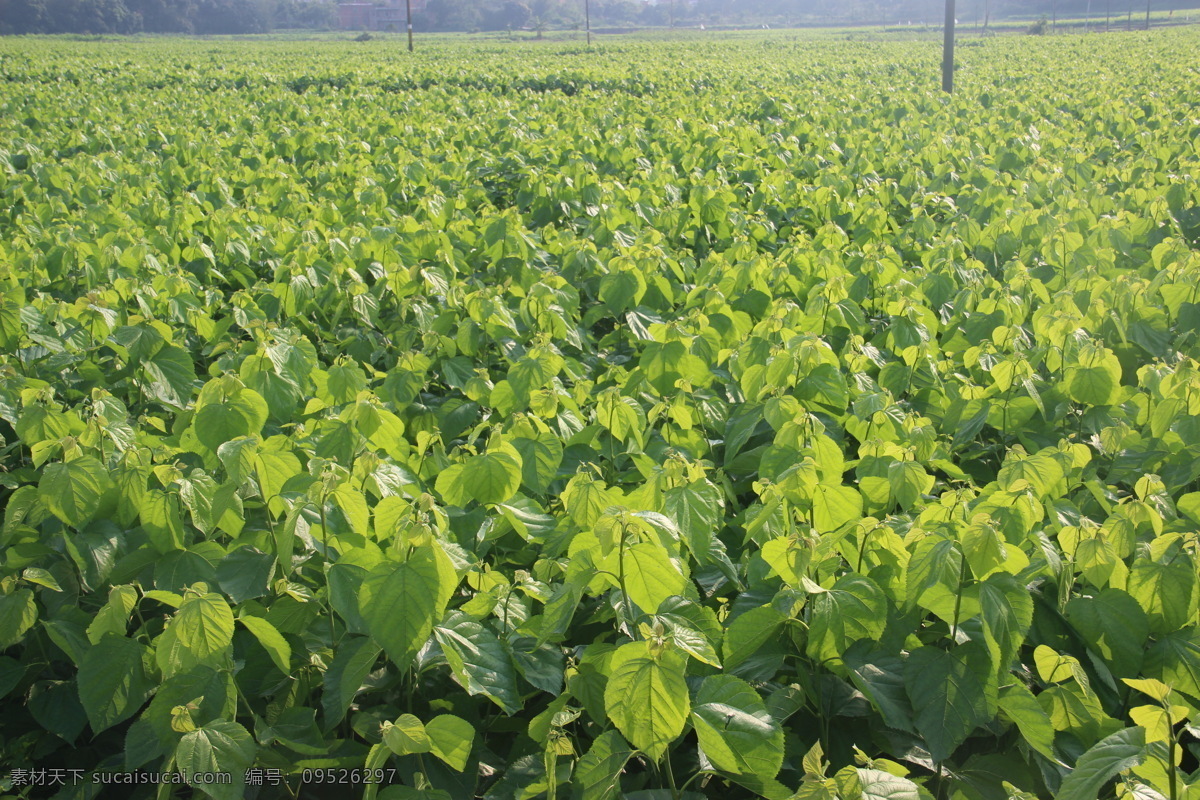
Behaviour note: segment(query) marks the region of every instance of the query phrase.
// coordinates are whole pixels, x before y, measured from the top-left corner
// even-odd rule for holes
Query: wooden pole
[[[407,24],[407,35],[408,51],[413,53],[414,49],[412,15],[412,7],[411,0],[406,0]]]
[[[590,0],[585,0],[585,23],[587,34],[587,43],[590,48],[592,42],[592,38],[590,26]]]
[[[945,13],[942,76],[942,87],[945,92],[953,93],[954,63],[955,11],[955,0],[946,0]]]

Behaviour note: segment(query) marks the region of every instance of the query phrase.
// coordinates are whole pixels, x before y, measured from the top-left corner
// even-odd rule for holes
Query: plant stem
[[[1165,702],[1168,721],[1170,726],[1168,740],[1168,762],[1167,766],[1169,785],[1169,794],[1170,800],[1178,800],[1177,771],[1175,764],[1176,736],[1172,722],[1169,702]]]
[[[667,778],[668,785],[672,795],[673,800],[679,800],[680,796],[680,792],[677,787],[670,759],[670,751],[669,748],[664,752],[664,766]],[[1172,794],[1172,800],[1175,800],[1173,792]]]
[[[636,638],[632,614],[630,597],[628,592],[625,574],[625,549],[627,530],[626,523],[621,522],[621,534],[619,542],[618,580],[622,596],[622,611],[630,630],[630,635]]]
[[[958,585],[956,593],[954,610],[953,615],[953,625],[951,631],[951,642],[953,645],[956,641],[959,623],[959,618],[963,591],[966,580],[967,566],[967,562],[965,551],[960,547],[961,556],[960,563],[960,572]]]
[[[323,493],[319,510],[322,535],[322,564],[326,585],[325,609],[329,625],[329,639],[331,649],[335,647],[336,641],[334,620],[331,603],[331,590],[329,585],[328,574],[329,559],[328,554],[328,533],[326,511],[328,493]]]

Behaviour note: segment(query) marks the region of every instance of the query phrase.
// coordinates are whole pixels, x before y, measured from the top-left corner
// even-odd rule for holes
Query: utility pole
[[[1106,25],[1105,29],[1106,33],[1110,32],[1111,8],[1111,0],[1107,0],[1106,5]]]
[[[1151,0],[1147,0],[1146,19],[1146,30],[1149,32],[1151,23],[1150,19],[1151,15]]]
[[[942,76],[942,87],[945,92],[953,93],[954,63],[955,11],[955,0],[946,0],[945,13]]]
[[[585,23],[587,34],[587,43],[590,48],[592,43],[592,39],[590,27],[590,0],[585,0]]]
[[[414,52],[413,34],[412,13],[412,7],[411,0],[406,0],[407,24],[407,30],[408,52]]]

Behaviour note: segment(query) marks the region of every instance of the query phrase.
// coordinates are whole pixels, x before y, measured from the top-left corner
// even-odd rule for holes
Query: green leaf
[[[225,720],[216,720],[184,735],[177,746],[175,753],[175,764],[191,786],[217,800],[240,800],[245,794],[245,771],[253,765],[257,752],[254,741],[249,732],[239,724]],[[233,779],[228,783],[211,783],[209,778],[200,778],[199,775],[225,772]]]
[[[1151,646],[1146,654],[1144,672],[1148,676],[1155,677],[1180,692],[1187,694],[1195,701],[1200,701],[1200,643],[1197,639],[1195,628],[1165,636]]]
[[[1066,617],[1088,644],[1103,658],[1116,677],[1136,676],[1141,670],[1149,628],[1149,621],[1141,606],[1130,595],[1118,589],[1108,588],[1091,597],[1074,597],[1066,605]]]
[[[174,550],[181,550],[185,547],[183,522],[177,502],[177,496],[153,488],[142,495],[138,504],[139,520],[155,549],[161,554],[166,554]]]
[[[669,650],[654,654],[648,641],[626,643],[612,655],[609,678],[604,695],[606,714],[625,738],[654,761],[658,760],[670,745],[682,732],[691,707],[685,679],[686,659],[682,654]]]
[[[520,455],[522,467],[522,483],[535,494],[540,495],[545,493],[555,478],[563,458],[563,447],[561,442],[553,433],[539,433],[536,438],[517,438],[512,441],[512,445]]]
[[[1145,731],[1139,727],[1120,730],[1098,742],[1080,757],[1071,773],[1066,776],[1056,794],[1056,800],[1095,800],[1106,783],[1119,773],[1139,765],[1146,757]]]
[[[21,572],[21,580],[44,587],[56,592],[63,592],[62,588],[55,576],[47,570],[39,567],[28,567]]]
[[[724,638],[722,652],[725,669],[729,672],[751,680],[769,679],[780,669],[784,660],[784,649],[781,643],[784,619],[773,607],[764,606],[751,609],[740,615],[731,623]]]
[[[851,487],[837,485],[819,484],[813,490],[813,526],[819,533],[832,533],[846,524],[856,521],[862,517],[863,503],[861,494]]]
[[[430,745],[430,752],[452,768],[460,772],[467,768],[476,730],[470,723],[459,717],[448,714],[442,714],[432,719],[424,726]]]
[[[933,487],[935,480],[933,476],[929,475],[921,464],[915,461],[894,461],[887,466],[888,481],[892,498],[899,503],[902,508],[909,510],[921,502],[922,496],[930,492]]]
[[[261,646],[266,650],[272,661],[284,675],[290,675],[291,648],[289,644],[274,626],[264,618],[246,615],[237,618],[258,641]]]
[[[522,705],[516,679],[515,667],[506,649],[490,629],[461,612],[456,611],[449,614],[443,624],[436,627],[434,633],[445,654],[455,678],[470,695],[482,694],[492,700],[507,714],[517,713]]]
[[[972,645],[962,645],[949,652],[933,647],[919,647],[910,653],[905,665],[904,677],[906,689],[915,711],[914,722],[925,741],[934,760],[939,763],[945,761],[976,728],[991,720],[987,699],[989,666]]]
[[[322,706],[324,714],[324,728],[330,730],[340,723],[358,691],[383,650],[369,637],[348,637],[338,644],[333,660],[323,678]]]
[[[641,542],[616,553],[623,567],[626,578],[626,586],[632,602],[647,613],[654,613],[662,602],[672,596],[683,594],[689,582],[659,545],[649,542]]]
[[[910,780],[879,769],[865,769],[861,768],[857,770],[862,800],[922,800],[922,793],[917,784]]]
[[[612,313],[618,315],[623,311],[636,307],[647,290],[647,285],[641,273],[633,268],[615,270],[605,275],[600,279],[599,288],[599,297]]]
[[[1050,718],[1031,692],[1022,684],[1017,683],[1005,687],[1000,691],[998,704],[1000,709],[1017,727],[1025,741],[1035,750],[1053,761],[1057,760],[1053,747],[1055,731]]]
[[[410,714],[403,714],[393,723],[383,723],[382,732],[383,741],[394,754],[400,756],[429,753],[431,745],[425,727],[418,718]]]
[[[219,594],[208,593],[201,595],[187,595],[171,621],[170,627],[181,645],[197,658],[202,659],[222,651],[231,645],[234,631],[234,618],[230,607]]]
[[[273,574],[276,561],[275,557],[252,547],[237,547],[222,559],[216,570],[217,578],[222,590],[236,603],[242,603],[247,600],[262,597],[268,594],[270,581]]]
[[[874,646],[864,640],[847,650],[843,655],[852,682],[868,699],[879,712],[885,723],[896,730],[915,732],[913,725],[913,710],[904,685],[904,662],[897,656],[871,650]]]
[[[1034,609],[1033,602],[1029,593],[1014,576],[1003,573],[994,573],[978,585],[978,595],[982,619],[987,637],[999,648],[994,658],[999,675],[1006,675],[1032,624]]]
[[[80,665],[78,679],[79,697],[94,733],[99,733],[131,717],[141,706],[150,694],[153,686],[145,673],[143,660],[148,650],[139,642],[114,634],[108,634],[87,651]]]
[[[5,649],[19,642],[27,631],[38,621],[38,611],[33,592],[28,589],[19,589],[10,594],[0,596],[0,650]]]
[[[1166,563],[1139,561],[1134,564],[1127,581],[1127,591],[1140,605],[1149,619],[1151,633],[1159,636],[1170,633],[1195,620],[1197,608],[1197,581],[1195,568],[1186,555],[1181,555],[1174,561]]]
[[[1110,350],[1101,347],[1085,346],[1081,351],[1078,363],[1068,366],[1065,372],[1065,388],[1070,398],[1076,402],[1094,406],[1106,406],[1116,402],[1119,396],[1122,371],[1120,361]]]
[[[692,722],[705,755],[716,768],[731,773],[755,775],[764,778],[773,778],[781,768],[784,751],[784,735],[778,723],[771,718],[760,696],[749,684],[734,676],[716,675],[705,679],[695,697],[691,712]]]
[[[105,512],[115,498],[115,485],[101,462],[90,456],[82,456],[71,461],[46,465],[38,485],[39,498],[47,509],[67,525],[77,528]]]
[[[886,626],[888,610],[886,597],[881,589],[870,579],[856,574],[847,574],[838,580],[830,590],[816,593],[810,599],[811,616],[807,653],[822,664],[832,661],[839,661],[843,652],[854,642],[865,639],[876,640],[882,635]]]
[[[206,447],[215,452],[224,444],[240,437],[255,436],[259,434],[268,417],[268,407],[264,399],[255,391],[245,388],[239,388],[226,395],[224,399],[209,403],[198,409],[193,424],[197,439]]]
[[[359,593],[359,611],[366,623],[371,636],[387,653],[390,660],[402,671],[408,668],[416,654],[428,639],[436,622],[440,620],[457,581],[453,568],[439,546],[428,544],[416,548],[406,561],[400,563],[386,562],[375,567],[364,580]]]
[[[137,590],[130,585],[112,587],[109,592],[108,601],[96,614],[87,630],[87,638],[92,644],[96,644],[108,633],[125,636],[130,616],[138,601]]]
[[[578,761],[573,778],[579,800],[614,800],[620,795],[620,777],[634,752],[616,731],[608,730],[598,736],[587,753]]]
[[[672,519],[686,538],[689,547],[698,559],[704,559],[709,551],[713,538],[720,531],[724,510],[724,504],[721,491],[709,481],[702,479],[689,484],[668,489],[663,496],[663,512]]]
[[[173,345],[168,345],[161,348],[148,359],[141,361],[139,365],[144,377],[144,388],[149,397],[177,409],[182,409],[190,403],[196,379],[196,375],[192,359],[186,351]]]
[[[481,504],[498,504],[507,501],[518,491],[522,478],[522,463],[514,448],[512,452],[494,451],[470,458],[464,463],[462,472],[459,478],[466,494]]]

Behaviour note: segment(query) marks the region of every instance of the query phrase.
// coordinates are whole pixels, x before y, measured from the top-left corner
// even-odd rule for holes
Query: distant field
[[[940,92],[938,33],[875,30],[646,33],[581,41],[421,35],[414,55],[395,34],[355,43],[347,33],[253,39],[0,39],[0,770],[0,798],[107,798],[112,774],[123,778],[121,797],[298,798],[636,800],[1194,799],[1200,780],[1200,27],[1099,36],[963,36],[954,96]],[[176,773],[191,789],[144,782]]]

